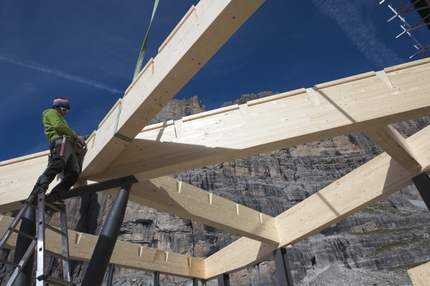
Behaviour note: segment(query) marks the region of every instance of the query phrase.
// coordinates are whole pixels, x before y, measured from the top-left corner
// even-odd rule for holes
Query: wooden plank
[[[0,212],[5,212],[20,208],[22,205],[18,202],[27,199],[31,192],[35,183],[46,167],[48,159],[48,152],[41,152],[37,157],[35,154],[1,162],[0,171]]]
[[[430,262],[418,266],[410,269],[408,269],[408,273],[411,279],[414,286],[426,286],[430,285]]]
[[[277,245],[279,241],[276,222],[274,218],[229,200],[169,177],[163,177],[145,181],[141,181],[133,185],[130,196],[131,201],[186,218],[227,231],[243,236],[248,237],[271,244]],[[117,191],[113,190],[106,192],[115,196]]]
[[[151,68],[145,68],[128,90],[121,104],[111,112],[110,116],[104,119],[104,123],[97,132],[97,136],[94,142],[94,146],[90,148],[84,161],[83,176],[99,173],[126,148],[128,142],[117,138],[113,134],[120,134],[129,138],[134,138],[141,130],[176,94],[254,12],[265,0],[250,0],[246,1],[238,0],[201,0],[197,5],[191,9],[163,44],[158,55],[150,61]]]
[[[186,218],[241,235],[270,243],[278,243],[277,227],[274,218],[216,195],[211,194],[198,188],[168,177],[158,178],[150,182],[143,180],[137,174],[138,183],[133,185],[130,200],[145,205]],[[6,179],[2,180],[2,187],[0,191],[0,212],[6,212],[16,210],[23,206],[20,202],[27,198],[37,177],[41,173],[46,162],[46,158],[32,156],[26,161],[18,160],[5,166],[16,169],[16,173],[2,169],[0,175],[5,174],[13,174],[16,180],[7,181]],[[114,195],[118,194],[118,189],[111,189],[104,192]]]
[[[204,259],[168,252],[161,250],[121,241],[117,241],[110,261],[118,266],[137,270],[154,272],[158,271],[164,274],[186,277],[195,277],[200,279],[204,279]],[[77,232],[72,230],[68,230],[70,257],[73,260],[88,262],[91,258],[93,252],[98,239],[98,236]],[[45,245],[46,249],[58,254],[62,254],[61,240],[61,236],[51,230],[47,229]],[[5,216],[0,216],[0,233],[3,234],[11,223],[13,218]],[[16,244],[16,235],[14,233],[6,247],[10,249],[14,249]]]
[[[428,115],[430,111],[430,98],[427,93],[430,88],[430,61],[419,60],[412,65],[398,66],[385,76],[393,79],[394,88],[387,85],[381,78],[380,74],[361,76],[338,81],[338,85],[328,84],[322,89],[307,90],[301,89],[248,102],[244,118],[244,110],[235,105],[183,118],[180,127],[180,137],[177,132],[178,125],[173,121],[146,127],[109,167],[101,174],[88,178],[95,181],[100,181],[139,173],[141,180],[156,178],[190,169],[275,150],[345,134],[421,116]],[[35,182],[46,166],[47,157],[30,155],[24,158],[11,160],[0,163],[0,211],[8,211],[18,206],[15,202],[26,199]],[[109,116],[102,126],[114,126],[114,120]],[[95,138],[104,137],[103,133],[97,132]],[[85,181],[85,173],[80,176]],[[410,147],[414,150],[421,146]],[[401,84],[408,84],[405,88]]]
[[[274,250],[278,248],[278,246],[268,244],[248,238],[242,237],[216,253],[205,259],[205,276],[208,280],[224,273],[232,273],[239,270],[256,264],[259,262],[269,258]]]
[[[421,61],[419,65],[407,66],[407,72],[398,68],[394,75],[387,73],[388,79],[401,73],[402,82],[393,79],[395,88],[388,86],[379,74],[373,73],[337,81],[337,86],[332,83],[317,85],[313,92],[303,89],[247,103],[246,120],[241,109],[237,106],[220,109],[216,112],[203,113],[190,119],[186,117],[182,119],[181,136],[177,136],[173,122],[161,125],[155,129],[151,127],[140,132],[132,143],[101,174],[88,177],[94,180],[104,180],[140,172],[143,178],[149,179],[238,158],[244,157],[337,136],[386,125],[408,119],[425,116],[430,113],[430,98],[427,93],[430,88],[430,61]]]
[[[373,141],[408,171],[421,171],[421,166],[415,157],[411,149],[407,143],[405,139],[399,132],[389,125],[390,126],[384,126],[364,131],[365,135],[369,137]]]
[[[420,173],[419,171],[411,173],[406,170],[387,154],[383,153],[315,194],[276,217],[281,246],[292,245],[312,235],[350,215],[388,196],[412,183],[411,179]],[[206,276],[208,280],[222,273],[230,273],[257,263],[270,255],[274,248],[273,246],[247,238],[241,238],[206,259]],[[410,146],[421,146],[412,150],[419,157],[424,171],[428,171],[430,167],[430,126],[407,139]]]

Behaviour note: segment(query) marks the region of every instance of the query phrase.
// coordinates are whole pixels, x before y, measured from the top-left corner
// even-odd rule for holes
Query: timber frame
[[[430,126],[407,138],[399,134],[391,124],[430,115],[430,58],[362,74],[280,94],[190,116],[178,120],[145,126],[157,114],[264,1],[260,0],[202,0],[192,7],[162,45],[157,56],[151,59],[127,90],[126,95],[115,104],[88,141],[88,149],[79,186],[133,175],[137,181],[131,188],[129,199],[134,202],[243,236],[232,244],[206,258],[192,257],[118,241],[109,262],[122,267],[206,280],[251,266],[271,256],[276,249],[294,244],[411,184],[414,177],[430,172]],[[267,215],[172,178],[170,174],[289,147],[359,131],[363,132],[382,148],[385,152],[276,217]],[[38,176],[43,172],[48,151],[0,162],[0,212],[16,210],[29,195]],[[98,237],[69,230],[71,260],[89,261]],[[48,234],[47,249],[61,254],[60,237],[53,232]],[[0,229],[4,232],[11,221],[11,217],[1,216]],[[116,195],[117,189],[106,189],[106,193]],[[417,271],[411,270],[411,279]]]

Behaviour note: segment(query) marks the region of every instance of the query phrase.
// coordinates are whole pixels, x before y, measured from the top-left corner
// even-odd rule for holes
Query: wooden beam
[[[263,241],[268,243],[275,244],[279,241],[275,219],[272,217],[256,211],[252,209],[216,195],[212,194],[193,186],[173,179],[169,177],[162,177],[149,181],[142,180],[138,183],[133,185],[131,193],[130,200],[140,204],[149,206],[159,210],[177,215],[181,217],[193,220],[237,234]],[[16,191],[12,191],[8,194],[4,188],[0,194],[0,212],[4,212],[16,210],[22,207],[21,201],[25,200],[28,196],[34,183],[34,179],[43,171],[43,166],[41,162],[45,163],[46,158],[43,158],[48,154],[42,153],[41,157],[31,156],[26,159],[15,160],[12,165],[2,164],[5,166],[12,166],[16,171],[15,176],[18,177],[19,170],[25,166],[29,167],[25,172],[29,179],[28,181],[19,181]],[[109,194],[116,195],[119,189],[111,189],[104,191]],[[7,174],[7,172],[1,172],[0,176]],[[136,179],[140,180],[138,174]]]
[[[19,202],[28,198],[38,178],[43,172],[47,166],[49,152],[47,151],[37,153],[5,161],[0,162],[0,212],[6,212],[18,209],[23,206]]]
[[[310,236],[356,212],[388,196],[412,183],[411,179],[419,174],[419,170],[412,173],[405,169],[387,154],[383,153],[365,164],[276,217],[281,246],[292,245]],[[206,278],[210,279],[222,273],[230,273],[257,263],[269,256],[274,249],[273,245],[270,245],[247,238],[241,238],[209,257],[205,260]],[[424,171],[430,170],[430,126],[406,139],[411,146],[421,146],[413,149],[414,153],[419,157]]]
[[[377,127],[430,114],[430,60],[426,59],[410,64],[397,67],[384,75],[391,80],[393,87],[387,85],[381,74],[372,72],[318,85],[312,89],[301,89],[252,101],[242,106],[231,106],[182,118],[181,124],[176,124],[172,121],[149,126],[136,136],[135,140],[100,174],[88,177],[93,180],[104,180],[142,172],[141,177],[148,179],[192,169],[297,145]]]
[[[139,173],[140,180],[155,178],[187,170],[280,149],[352,132],[359,131],[430,114],[430,98],[427,93],[430,88],[430,60],[426,59],[386,69],[386,76],[395,88],[388,86],[380,73],[369,73],[319,85],[315,89],[309,90],[302,89],[255,100],[241,106],[231,106],[183,118],[178,125],[173,121],[147,126],[109,167],[97,176],[89,176],[91,180],[101,181]],[[37,178],[44,170],[47,160],[46,152],[38,155],[31,155],[0,163],[0,211],[7,211],[17,207],[16,202],[27,198]],[[409,147],[413,150],[421,146]],[[80,177],[85,180],[85,173]]]
[[[249,0],[245,1],[239,0],[201,0],[196,7],[192,7],[162,45],[157,56],[149,61],[147,65],[127,90],[126,95],[120,103],[114,106],[97,131],[94,137],[84,161],[83,172],[84,176],[99,173],[106,167],[125,149],[129,142],[120,138],[133,139],[141,130],[177,93],[254,12],[265,0]]]
[[[223,273],[231,273],[256,264],[271,257],[272,253],[278,247],[244,237],[237,240],[226,247],[205,259],[205,273],[206,279],[211,279]]]
[[[408,269],[408,273],[411,279],[414,286],[425,286],[430,285],[430,262],[418,266],[410,269]]]
[[[400,164],[407,170],[412,172],[416,171],[420,171],[422,167],[417,160],[411,149],[407,143],[404,137],[396,130],[392,126],[388,125],[389,126],[383,126],[364,131],[365,135],[368,137]]]
[[[271,244],[278,245],[279,241],[276,222],[274,218],[252,209],[185,183],[181,182],[169,177],[162,177],[145,181],[141,181],[133,185],[130,195],[130,200],[140,204],[144,205],[185,218],[186,218],[230,232],[239,235],[251,238]],[[110,194],[116,195],[117,191],[109,191]]]
[[[185,277],[195,277],[200,279],[204,279],[204,259],[187,256],[161,250],[121,241],[117,241],[110,262],[118,266],[143,271],[158,271],[164,274]],[[88,262],[91,258],[95,246],[97,242],[98,236],[77,232],[72,230],[68,230],[70,257],[73,260]],[[47,229],[45,245],[46,249],[53,252],[61,255],[62,251],[61,236],[51,230]],[[12,222],[13,218],[5,216],[0,216],[0,233],[3,234]],[[14,250],[16,242],[16,234],[13,234],[6,247]]]
[[[277,233],[276,223],[274,218],[219,196],[207,192],[191,185],[173,179],[169,177],[162,177],[149,181],[144,181],[137,173],[136,177],[140,182],[133,185],[131,193],[130,200],[150,207],[209,225],[227,231],[273,244],[277,244],[279,240]],[[2,187],[0,191],[0,212],[6,212],[16,210],[22,207],[21,201],[27,199],[38,176],[43,172],[46,163],[48,152],[38,154],[1,162],[0,180]],[[114,195],[118,194],[118,189],[111,189],[104,192]],[[50,187],[56,186],[53,182]]]

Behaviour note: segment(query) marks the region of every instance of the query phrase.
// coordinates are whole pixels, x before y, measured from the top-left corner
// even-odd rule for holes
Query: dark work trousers
[[[51,194],[53,193],[58,194],[58,199],[61,195],[61,194],[67,191],[75,184],[79,177],[80,172],[80,168],[77,156],[75,152],[72,144],[67,140],[63,156],[60,156],[62,138],[59,138],[52,141],[50,145],[50,156],[49,160],[48,165],[43,174],[38,178],[35,188],[42,188],[46,191],[49,185],[54,179],[56,175],[63,172],[64,176],[58,184],[52,189]]]

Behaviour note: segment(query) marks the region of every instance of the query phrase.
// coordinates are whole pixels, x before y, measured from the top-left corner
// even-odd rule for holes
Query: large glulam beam
[[[122,101],[115,105],[103,121],[93,138],[88,152],[84,161],[83,176],[99,173],[118,155],[125,149],[129,142],[123,138],[133,139],[147,124],[177,93],[254,12],[265,0],[201,0],[196,6],[191,8],[161,46],[156,57],[150,60],[128,89]]]
[[[430,60],[426,59],[386,69],[382,72],[371,72],[339,80],[318,85],[311,89],[301,89],[251,101],[245,104],[232,106],[190,116],[177,121],[168,122],[148,127],[138,134],[134,140],[101,174],[88,177],[94,180],[102,180],[140,173],[142,178],[150,179],[186,170],[205,166],[310,142],[377,127],[430,114]]]
[[[349,133],[378,127],[408,119],[421,117],[430,114],[430,59],[425,59],[389,68],[384,72],[368,73],[319,85],[312,89],[302,89],[255,100],[243,105],[236,105],[186,117],[181,120],[157,124],[146,127],[109,167],[101,174],[88,177],[97,182],[138,173],[140,180],[155,178],[191,169],[267,152]],[[0,163],[0,211],[6,211],[17,207],[16,202],[27,198],[37,178],[43,171],[47,162],[47,151]],[[415,149],[421,146],[412,146],[409,142],[411,152],[415,154]],[[85,173],[80,177],[85,180]]]
[[[413,284],[413,286],[425,286],[430,285],[430,262],[429,262],[413,268],[407,270]]]
[[[205,191],[191,185],[181,182],[169,177],[162,177],[146,181],[141,181],[133,185],[130,195],[131,201],[182,217],[186,218],[242,236],[248,237],[271,244],[278,245],[279,240],[275,218],[211,193]],[[111,191],[107,193],[115,195],[116,191]]]
[[[132,186],[130,200],[169,213],[193,220],[237,234],[242,235],[276,245],[279,241],[277,233],[276,223],[274,218],[229,200],[169,177],[162,177],[147,181],[136,175],[139,182]],[[21,201],[27,198],[37,177],[42,173],[46,163],[48,152],[43,152],[7,161],[1,162],[0,180],[2,187],[0,191],[0,212],[4,212],[16,210],[22,207]],[[106,190],[106,193],[117,195],[118,189]]]
[[[18,209],[23,205],[19,202],[28,198],[38,178],[43,172],[47,166],[49,151],[44,151],[42,152],[36,153],[29,155],[20,157],[13,159],[0,162],[0,212],[6,212]],[[51,185],[55,185],[54,181]]]
[[[411,179],[420,173],[421,171],[409,172],[386,153],[383,153],[296,205],[276,217],[281,246],[292,245],[320,231],[362,209],[390,195],[411,184]],[[205,261],[206,277],[210,278],[222,273],[233,272],[251,265],[255,264],[269,256],[276,247],[265,243],[247,238],[241,238],[209,257]],[[415,154],[419,159],[424,172],[430,169],[430,127],[426,127],[406,140],[411,146],[415,146]]]
[[[142,180],[137,173],[136,178],[140,181],[133,185],[131,190],[130,201],[149,206],[159,210],[203,223],[227,231],[273,244],[279,243],[275,218],[229,200],[166,176],[150,180]],[[0,195],[0,212],[4,212],[16,210],[22,207],[21,201],[26,199],[37,176],[42,172],[46,162],[47,153],[43,152],[38,154],[2,163],[4,167],[9,166],[8,171],[16,178],[22,177],[18,184],[12,184],[16,189],[1,188]],[[111,189],[104,192],[114,195],[118,194],[118,189]],[[2,176],[9,172],[0,172],[0,179],[5,180]],[[26,166],[25,174],[20,174]]]
[[[406,169],[406,170],[417,171],[421,170],[421,166],[415,158],[413,151],[407,143],[405,139],[394,127],[389,125],[375,128],[369,130],[365,130],[364,133],[381,148]]]
[[[117,241],[111,258],[110,263],[114,263],[116,266],[138,270],[154,272],[158,271],[165,274],[186,277],[192,277],[204,279],[204,259],[192,257],[170,252],[121,241]],[[70,259],[80,261],[89,262],[98,239],[98,236],[77,232],[72,230],[68,230],[69,247]],[[62,249],[61,236],[57,233],[47,229],[45,245],[46,249],[60,255],[62,254]],[[12,222],[13,218],[5,216],[0,216],[0,233],[3,234]],[[16,244],[16,234],[12,234],[5,248],[14,249]]]

